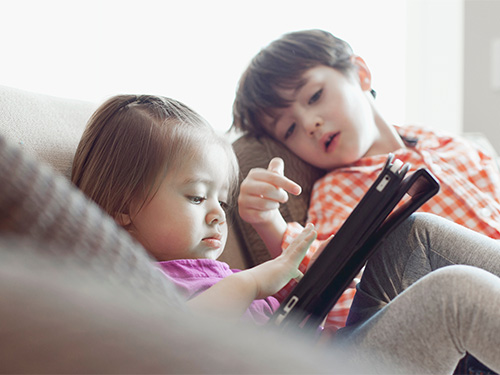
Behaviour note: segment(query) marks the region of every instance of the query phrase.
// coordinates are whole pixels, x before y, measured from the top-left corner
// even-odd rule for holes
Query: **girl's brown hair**
[[[129,210],[133,201],[140,198],[143,204],[153,197],[159,185],[168,171],[178,167],[185,159],[190,157],[201,147],[208,142],[218,142],[228,154],[231,161],[230,186],[236,187],[238,169],[236,158],[230,144],[226,143],[201,116],[179,101],[165,97],[146,95],[119,95],[111,98],[101,105],[91,117],[77,148],[72,167],[71,181],[89,197],[102,207],[107,213],[116,218],[120,214],[134,214]]]

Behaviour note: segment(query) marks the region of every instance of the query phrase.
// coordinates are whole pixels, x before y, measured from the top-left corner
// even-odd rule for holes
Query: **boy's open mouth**
[[[333,140],[338,136],[340,132],[336,132],[338,133],[331,134],[326,140],[325,144],[325,151],[328,151],[328,149]]]

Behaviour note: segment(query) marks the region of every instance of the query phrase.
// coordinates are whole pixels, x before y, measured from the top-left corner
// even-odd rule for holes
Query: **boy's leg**
[[[368,262],[361,281],[358,285],[356,293],[346,325],[352,325],[365,320],[382,308],[403,291],[418,280],[429,273],[442,267],[457,264],[470,265],[484,269],[498,276],[500,275],[500,242],[432,214],[419,213],[413,215],[398,227],[384,242]]]
[[[500,278],[488,272],[475,267],[457,265],[442,268],[425,276],[399,295],[385,307],[366,321],[340,330],[337,337],[337,342],[348,346],[354,358],[359,359],[368,355],[371,360],[377,359],[381,365],[401,366],[413,373],[451,374],[466,351],[470,353],[496,372],[500,371],[500,357],[497,350],[500,345],[500,327],[498,323],[498,311],[500,311]]]

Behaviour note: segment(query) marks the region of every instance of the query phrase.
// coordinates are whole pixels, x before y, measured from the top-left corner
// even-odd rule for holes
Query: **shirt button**
[[[480,215],[483,217],[488,218],[492,215],[492,211],[489,207],[485,207],[480,210]]]

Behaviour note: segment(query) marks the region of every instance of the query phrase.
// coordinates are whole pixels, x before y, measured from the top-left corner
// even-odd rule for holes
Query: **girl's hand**
[[[316,251],[312,254],[311,258],[307,267],[307,271],[317,259],[324,250],[327,245],[332,239],[335,236],[333,235],[332,235],[329,237],[320,244]]]
[[[280,158],[273,158],[270,162],[267,170],[262,168],[255,168],[251,170],[241,184],[238,200],[239,213],[242,219],[253,225],[259,225],[271,223],[277,217],[281,217],[279,210],[280,204],[287,202],[288,198],[287,192],[298,196],[301,192],[301,186],[284,176],[284,161]]]
[[[235,273],[223,279],[202,293],[188,301],[188,305],[194,310],[206,314],[211,314],[230,319],[239,319],[254,300],[264,298],[274,294],[286,285],[291,279],[303,276],[298,268],[307,251],[317,234],[312,224],[308,224],[301,234],[295,239],[281,255],[274,259],[252,268]]]
[[[256,299],[264,298],[274,294],[280,290],[292,279],[300,279],[303,275],[298,268],[306,253],[312,243],[316,238],[317,234],[312,224],[307,224],[302,232],[288,247],[283,253],[276,258],[250,269],[244,272],[249,272],[255,280],[256,286]]]

